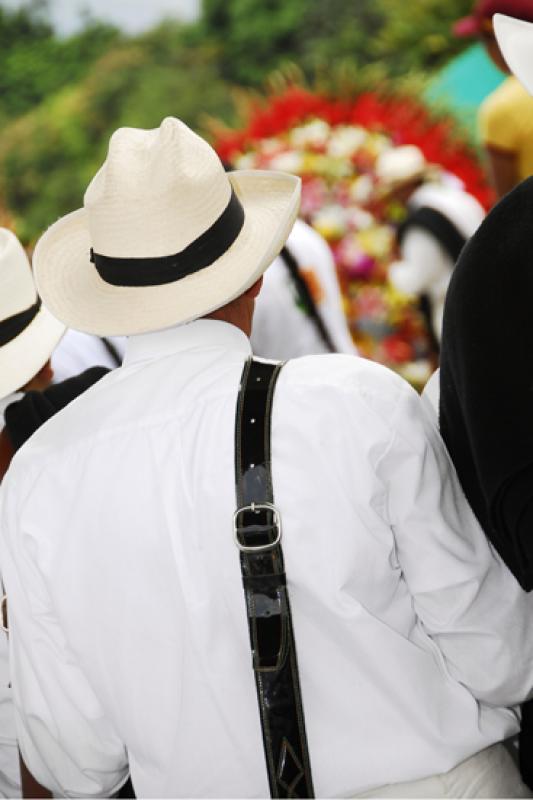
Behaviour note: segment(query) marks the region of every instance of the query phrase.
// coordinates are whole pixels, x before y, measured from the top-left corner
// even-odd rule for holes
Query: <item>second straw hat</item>
[[[23,248],[14,233],[4,228],[0,228],[0,400],[21,388],[33,378],[47,362],[65,330],[64,325],[54,318],[42,304],[37,294],[29,261]]]

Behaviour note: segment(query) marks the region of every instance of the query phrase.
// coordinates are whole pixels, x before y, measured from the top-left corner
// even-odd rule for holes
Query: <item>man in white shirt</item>
[[[357,351],[347,324],[333,256],[330,247],[320,234],[298,218],[287,241],[287,246],[269,267],[264,276],[263,285],[255,307],[251,339],[254,354],[261,357],[283,360],[300,356],[334,352],[356,355]],[[299,290],[300,281],[304,282],[311,298],[311,309],[302,296],[303,291]],[[298,283],[293,276],[293,270],[297,271]],[[292,265],[287,261],[292,258]]]
[[[41,304],[36,292],[29,262],[22,246],[14,234],[6,228],[0,228],[0,434],[4,427],[4,415],[7,407],[21,397],[21,389],[44,388],[51,379],[50,355],[64,332],[64,326],[52,317]],[[20,797],[20,772],[11,694],[8,661],[8,641],[3,629],[0,633],[0,797]],[[9,459],[0,449],[0,484]]]
[[[437,351],[440,344],[445,297],[456,261],[464,245],[483,221],[486,212],[474,196],[466,192],[460,179],[427,163],[421,150],[413,145],[404,145],[382,153],[377,161],[376,170],[381,191],[406,205],[407,216],[398,230],[398,242],[401,259],[389,265],[389,279],[394,287],[405,294],[418,295]]]
[[[61,796],[109,796],[118,790],[129,770],[139,797],[266,797],[268,788],[237,548],[233,539],[235,405],[244,363],[250,355],[249,333],[261,275],[285,241],[298,209],[299,180],[282,173],[239,171],[226,175],[212,149],[176,119],[168,118],[153,132],[122,128],[112,136],[107,160],[86,191],[84,208],[60,220],[41,238],[34,255],[38,286],[52,312],[67,323],[94,333],[130,334],[123,368],[109,374],[39,430],[13,461],[3,496],[1,553],[10,605],[14,691],[20,744],[25,761],[40,782]],[[369,361],[336,355],[298,358],[283,367],[274,397],[272,424],[272,467],[275,504],[280,514],[311,764],[317,796],[528,796],[501,742],[518,730],[517,706],[531,691],[533,654],[532,603],[488,544],[465,501],[435,427],[426,418],[419,398],[401,378]]]

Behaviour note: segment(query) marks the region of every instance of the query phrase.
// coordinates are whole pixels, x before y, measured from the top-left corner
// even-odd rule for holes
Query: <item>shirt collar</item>
[[[127,342],[125,357],[123,362],[124,366],[144,360],[164,357],[184,350],[216,348],[241,352],[246,355],[251,355],[251,347],[249,339],[242,330],[231,324],[217,320],[201,319],[192,322],[153,332],[129,337]]]

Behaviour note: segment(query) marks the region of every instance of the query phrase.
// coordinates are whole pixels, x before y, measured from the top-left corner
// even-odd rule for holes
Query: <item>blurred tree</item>
[[[86,73],[89,66],[107,50],[120,36],[114,27],[91,21],[80,33],[66,39],[57,38],[47,18],[47,0],[34,0],[30,4],[15,11],[0,8],[0,124],[7,119],[21,114],[32,108],[47,96],[67,84],[77,81]]]
[[[245,85],[260,85],[268,73],[290,61],[297,63],[309,77],[318,69],[342,59],[348,59],[361,64],[367,63],[374,58],[372,42],[383,21],[382,14],[376,10],[375,0],[360,0],[356,3],[348,3],[344,0],[238,0],[204,0],[202,22],[204,31],[219,48],[225,77],[229,80]]]
[[[198,23],[186,25],[167,21],[142,36],[128,39],[112,28],[90,20],[78,35],[62,39],[56,37],[46,17],[47,0],[34,0],[17,12],[0,9],[0,204],[12,214],[18,234],[26,241],[32,240],[59,215],[81,206],[83,190],[105,156],[109,135],[121,125],[156,127],[165,115],[177,115],[194,128],[200,128],[204,113],[231,123],[235,112],[232,100],[234,85],[261,87],[269,73],[291,62],[325,89],[331,79],[338,93],[365,75],[377,85],[386,71],[396,75],[432,67],[464,44],[453,39],[450,28],[453,21],[470,10],[472,0],[417,0],[416,4],[399,0],[267,0],[204,0],[202,18]],[[379,54],[382,67],[370,66]]]
[[[266,74],[279,66],[284,61],[293,60],[297,57],[299,39],[298,30],[309,0],[215,0],[204,0],[202,20],[205,32],[219,48],[224,74],[227,79],[245,85],[258,85],[262,83]]]
[[[233,113],[229,86],[220,78],[217,61],[211,48],[182,46],[183,32],[178,24],[166,23],[150,33],[125,43],[117,44],[96,62],[82,81],[52,94],[35,109],[5,126],[0,137],[0,196],[12,213],[17,233],[25,242],[32,241],[58,216],[80,207],[87,184],[104,159],[110,134],[120,126],[157,127],[165,115],[177,115],[192,127],[200,127],[200,117],[205,111],[230,121]]]
[[[472,10],[473,0],[422,0],[406,4],[405,0],[375,0],[376,8],[384,20],[382,28],[378,31],[374,45],[374,55],[387,63],[391,75],[400,75],[412,71],[430,71],[442,65],[445,61],[465,48],[470,41],[454,37],[451,26],[458,19],[469,14]]]
[[[316,69],[328,67],[342,60],[351,61],[361,65],[375,61],[374,43],[376,35],[384,23],[384,18],[374,0],[359,0],[349,3],[344,0],[311,0],[306,4],[305,12],[300,21],[298,32],[298,44],[301,57],[301,64],[306,72],[311,73]]]

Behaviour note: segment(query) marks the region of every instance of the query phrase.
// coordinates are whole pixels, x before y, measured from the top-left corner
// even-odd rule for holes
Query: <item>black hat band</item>
[[[33,320],[36,316],[41,306],[41,300],[39,297],[34,304],[25,310],[14,315],[6,319],[0,321],[0,346],[4,346],[16,338]]]
[[[210,265],[223,255],[235,241],[243,226],[245,217],[243,206],[232,189],[231,196],[228,205],[214,224],[183,250],[174,255],[150,258],[115,258],[96,253],[91,249],[90,260],[95,266],[100,276],[105,282],[117,286],[129,286],[136,287],[161,285],[177,281]]]

